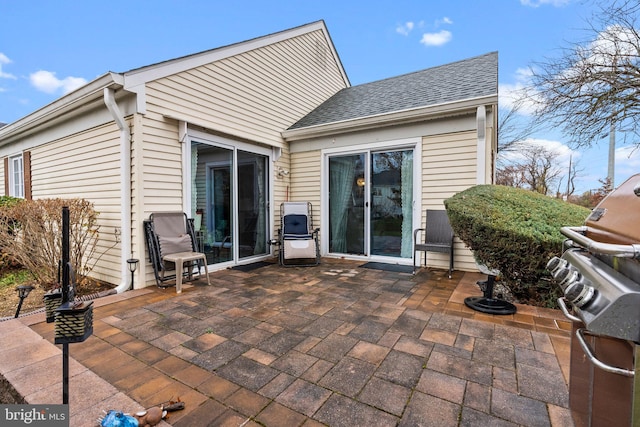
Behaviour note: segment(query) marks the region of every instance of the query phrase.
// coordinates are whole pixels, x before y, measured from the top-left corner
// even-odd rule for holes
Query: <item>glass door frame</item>
[[[366,159],[365,164],[365,181],[370,181],[371,171],[370,159],[372,153],[390,151],[413,150],[413,183],[412,230],[421,227],[422,215],[422,168],[421,137],[401,139],[379,142],[363,145],[349,145],[341,147],[322,149],[321,154],[322,158],[321,179],[321,210],[322,218],[320,236],[322,254],[331,256],[372,261],[389,262],[411,265],[412,258],[391,257],[371,254],[370,218],[371,206],[370,182],[366,182],[365,202],[367,206],[365,210],[364,238],[365,242],[365,255],[359,255],[333,252],[329,252],[329,217],[330,213],[329,204],[329,158],[335,156],[342,156],[364,154]]]
[[[181,139],[184,143],[182,151],[183,181],[183,210],[191,218],[192,201],[191,185],[192,181],[191,158],[191,149],[192,141],[232,151],[232,163],[231,178],[235,186],[238,181],[238,150],[267,157],[266,158],[265,178],[267,187],[266,210],[266,236],[272,236],[274,230],[273,217],[274,219],[273,202],[274,192],[272,179],[274,172],[273,162],[275,150],[242,142],[196,130],[187,128],[185,135]],[[209,265],[213,268],[225,268],[230,266],[248,263],[257,260],[272,257],[272,251],[268,244],[266,253],[253,256],[240,258],[238,244],[232,244],[232,260]],[[232,234],[236,242],[239,234],[238,211],[238,196],[237,191],[233,191],[231,197],[233,224]]]

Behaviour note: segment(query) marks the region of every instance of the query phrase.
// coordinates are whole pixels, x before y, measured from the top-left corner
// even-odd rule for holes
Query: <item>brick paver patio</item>
[[[559,311],[520,305],[515,315],[493,316],[472,311],[462,304],[465,296],[482,294],[474,283],[484,277],[479,274],[456,272],[450,280],[442,270],[423,270],[416,275],[360,268],[361,262],[325,259],[319,267],[282,268],[274,264],[248,272],[227,270],[211,273],[211,287],[200,281],[184,285],[182,294],[177,295],[174,289],[147,288],[95,300],[94,333],[85,343],[71,344],[70,412],[72,426],[93,426],[103,410],[114,409],[132,412],[171,400],[183,400],[186,409],[171,413],[166,423],[176,426],[479,426],[571,426],[567,388],[570,326]],[[0,349],[0,374],[27,403],[61,403],[61,346],[53,346],[53,326],[40,314],[0,323],[0,332],[8,345]]]

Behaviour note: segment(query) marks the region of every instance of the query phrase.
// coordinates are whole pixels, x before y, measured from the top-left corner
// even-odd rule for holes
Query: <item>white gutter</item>
[[[132,284],[129,278],[129,273],[127,261],[131,245],[131,169],[131,157],[129,131],[124,118],[117,105],[114,94],[114,89],[104,88],[104,102],[107,108],[113,117],[120,131],[120,156],[121,190],[121,212],[122,216],[121,223],[121,258],[120,262],[121,266],[121,282],[115,289],[117,293],[121,293],[130,289]]]

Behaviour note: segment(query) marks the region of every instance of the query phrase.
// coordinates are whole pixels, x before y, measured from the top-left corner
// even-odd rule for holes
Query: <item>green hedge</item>
[[[491,268],[499,270],[503,281],[519,302],[553,307],[560,290],[549,284],[546,263],[552,256],[560,254],[565,237],[560,233],[560,227],[582,225],[589,213],[589,209],[536,193],[531,191],[496,185],[480,185],[467,189],[444,201],[454,233],[473,251],[477,260]]]

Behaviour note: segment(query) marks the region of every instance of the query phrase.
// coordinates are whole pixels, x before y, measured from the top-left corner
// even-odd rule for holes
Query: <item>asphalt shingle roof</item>
[[[399,76],[347,88],[341,90],[289,128],[296,129],[383,114],[497,94],[498,90],[498,52],[492,52],[487,54]]]

